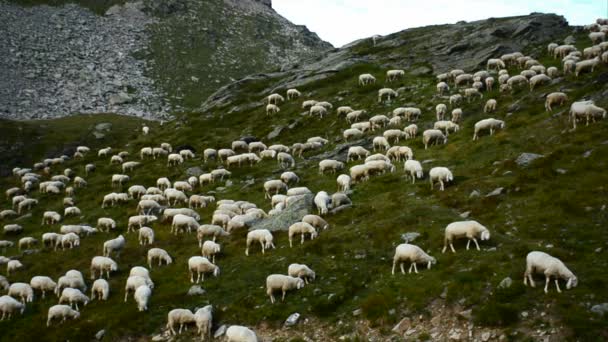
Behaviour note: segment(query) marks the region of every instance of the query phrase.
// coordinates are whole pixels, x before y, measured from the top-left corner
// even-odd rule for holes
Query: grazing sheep
[[[212,273],[215,277],[219,276],[220,272],[220,268],[209,261],[206,257],[195,256],[188,259],[188,264],[190,276],[190,281],[195,284],[194,277],[194,273],[197,273],[197,278],[196,283],[198,283],[202,280],[204,283],[204,277],[205,273]]]
[[[561,92],[555,92],[547,95],[545,105],[546,111],[551,112],[552,110],[552,105],[556,104],[560,106],[564,105],[568,100],[568,96],[565,93]]]
[[[286,184],[294,184],[298,183],[300,179],[299,178],[294,172],[289,171],[287,172],[283,172],[280,177],[281,180]]]
[[[8,295],[14,297],[19,298],[22,304],[24,304],[27,302],[32,302],[34,298],[34,293],[32,288],[29,284],[18,282],[9,285]]]
[[[52,233],[44,233],[42,236],[42,240],[44,247],[52,247],[56,246],[58,241],[60,241],[60,239],[64,235],[51,232]]]
[[[569,120],[572,120],[573,124],[573,128],[576,129],[576,123],[579,118],[585,118],[588,126],[590,119],[595,123],[596,116],[606,118],[606,110],[602,108],[595,105],[593,101],[580,101],[572,103],[569,114],[570,114]]]
[[[267,100],[269,104],[277,104],[281,102],[284,102],[285,100],[280,94],[274,93],[272,94],[271,94],[265,99]]]
[[[268,116],[272,114],[276,114],[280,112],[280,108],[277,105],[273,104],[268,104],[266,107],[266,115]]]
[[[167,158],[168,162],[167,161],[167,166],[177,166],[183,164],[184,160],[184,159],[180,154],[172,153],[173,154],[169,154]]]
[[[125,239],[122,234],[117,237],[117,238],[106,241],[103,245],[103,256],[106,257],[110,257],[113,252],[116,252],[117,257],[119,256],[121,252],[125,245]]]
[[[389,143],[385,137],[381,136],[378,136],[373,138],[373,148],[375,152],[377,148],[383,150],[387,150],[391,147]]]
[[[285,295],[287,291],[292,290],[299,290],[305,286],[305,282],[301,278],[278,274],[270,274],[266,279],[266,290],[267,294],[270,298],[272,305],[276,302],[273,294],[275,290],[281,290],[282,294],[282,301],[284,301]]]
[[[177,331],[181,334],[182,330],[185,325],[191,324],[195,324],[196,320],[194,314],[190,310],[186,309],[172,309],[168,314],[168,322],[166,327],[169,331],[172,336],[177,334],[175,330],[176,325],[179,325],[179,330]]]
[[[199,248],[201,248],[203,239],[207,236],[211,236],[213,237],[213,241],[215,242],[217,237],[220,236],[227,236],[230,234],[229,233],[223,230],[220,226],[212,224],[203,224],[198,227],[197,232],[197,238],[199,242]]]
[[[20,251],[25,248],[30,248],[34,245],[38,244],[38,240],[32,237],[23,237],[25,238],[21,238],[18,243],[18,248]]]
[[[395,252],[394,259],[393,257],[392,275],[396,274],[395,273],[395,268],[398,262],[399,263],[402,274],[405,274],[404,267],[404,263],[408,261],[411,263],[408,273],[411,273],[413,267],[415,273],[418,273],[416,263],[423,263],[427,264],[427,269],[430,269],[432,264],[436,264],[436,259],[426,253],[419,247],[415,245],[411,244],[404,243],[397,246]]]
[[[99,278],[103,278],[103,273],[105,270],[108,280],[110,276],[110,272],[116,271],[118,270],[117,263],[109,257],[101,256],[96,256],[92,258],[90,267],[91,279],[96,279],[96,274],[99,270]]]
[[[529,83],[531,92],[536,86],[537,85],[546,84],[551,82],[551,78],[548,76],[544,74],[540,74],[534,76],[530,78]]]
[[[288,89],[286,93],[287,96],[287,100],[289,100],[297,98],[301,96],[301,92],[296,89]]]
[[[187,231],[189,234],[193,230],[197,230],[199,225],[196,219],[190,216],[185,215],[181,214],[176,214],[178,215],[173,216],[171,227],[171,233],[177,235],[179,231]]]
[[[588,71],[593,72],[600,62],[600,56],[595,58],[581,61],[576,63],[575,68],[575,76],[578,77],[580,73],[584,71]]]
[[[19,312],[23,315],[26,306],[22,303],[7,295],[5,295],[0,297],[0,311],[2,314],[2,322],[6,318],[11,319],[13,313]]]
[[[495,99],[489,99],[486,103],[484,107],[484,113],[491,113],[495,111],[496,110],[497,102]]]
[[[172,259],[168,253],[164,250],[159,248],[152,248],[148,251],[147,256],[147,261],[150,268],[152,268],[152,265],[155,259],[158,259],[158,264],[159,268],[161,266],[163,262],[167,265],[171,264],[173,260]]]
[[[197,332],[201,335],[201,339],[204,340],[207,338],[211,339],[211,331],[213,320],[213,309],[212,305],[208,305],[204,307],[197,310],[194,314],[194,316],[197,328]]]
[[[152,292],[150,287],[146,285],[142,285],[138,287],[137,288],[134,293],[134,299],[137,304],[138,308],[138,311],[142,312],[147,310],[148,301],[151,296]]]
[[[5,276],[0,276],[0,290],[8,291],[10,284]]]
[[[432,144],[438,145],[441,141],[443,144],[447,144],[447,137],[440,130],[434,129],[428,129],[430,130],[425,130],[423,133],[423,143],[425,146],[425,150],[427,149],[429,145],[434,145]]]
[[[591,40],[593,44],[597,44],[604,41],[606,37],[606,33],[604,32],[590,32],[588,36]]]
[[[101,232],[108,232],[116,228],[116,223],[113,219],[109,218],[103,218],[103,217],[98,219],[96,228]]]
[[[70,232],[63,235],[60,235],[57,239],[55,243],[55,249],[56,251],[60,245],[62,249],[70,248],[71,250],[72,248],[80,246],[80,238],[77,234],[73,232]]]
[[[273,243],[273,235],[269,230],[265,229],[257,229],[249,232],[247,235],[246,249],[245,253],[248,257],[249,253],[249,248],[252,242],[256,241],[260,243],[262,249],[262,253],[265,254],[265,249],[275,248],[275,245]]]
[[[91,289],[91,299],[93,300],[97,299],[98,300],[102,300],[107,301],[109,297],[110,287],[108,282],[104,279],[98,279],[94,281],[94,282]]]
[[[378,102],[381,103],[384,97],[385,98],[386,96],[386,101],[390,101],[392,97],[393,98],[396,98],[398,95],[398,93],[392,89],[388,88],[383,88],[378,91]]]
[[[205,241],[202,246],[202,250],[201,254],[205,257],[209,259],[213,258],[212,259],[212,263],[215,263],[215,255],[220,253],[221,251],[221,246],[213,241]],[[199,244],[200,246],[200,241]]]
[[[438,121],[434,123],[434,129],[437,130],[444,130],[445,132],[446,137],[449,136],[450,131],[454,132],[458,132],[461,126],[451,121],[442,120],[444,121]]]
[[[27,198],[18,203],[17,213],[20,215],[24,212],[24,209],[31,210],[33,206],[37,205],[39,200]]]
[[[23,227],[21,225],[15,224],[8,224],[10,225],[5,225],[3,228],[4,233],[7,234],[17,234],[22,232],[23,231]]]
[[[4,210],[0,211],[0,220],[2,220],[6,219],[10,217],[14,217],[18,216],[17,212],[13,211],[15,210],[8,209],[6,210]]]
[[[404,164],[404,170],[406,173],[406,177],[409,173],[409,175],[412,179],[412,184],[414,184],[416,178],[421,179],[423,176],[423,169],[421,163],[415,160],[411,159],[408,159]]]
[[[290,247],[294,247],[292,245],[293,236],[297,234],[301,234],[301,244],[304,244],[305,234],[310,233],[310,239],[313,240],[317,235],[316,229],[308,223],[304,222],[296,222],[289,227],[288,232]]]
[[[436,107],[436,115],[437,121],[443,120],[447,112],[447,106],[444,104],[438,104]]]
[[[555,278],[555,283],[557,291],[561,294],[561,290],[558,282],[559,278],[565,279],[567,281],[566,288],[570,289],[578,285],[578,279],[565,265],[561,260],[546,253],[538,251],[531,251],[526,258],[526,269],[524,275],[524,285],[528,286],[527,281],[528,279],[531,287],[536,287],[532,275],[534,273],[542,273],[545,275],[546,279],[544,291],[548,294],[548,288],[551,276]]]
[[[501,69],[505,69],[506,67],[505,63],[500,59],[489,59],[487,62],[487,70],[493,70],[497,71]]]
[[[24,267],[22,263],[18,260],[11,260],[7,262],[7,276],[9,275],[13,272]]]
[[[288,270],[288,275],[292,277],[299,278],[300,278],[307,284],[311,281],[315,280],[316,275],[315,272],[306,265],[294,263],[289,265]]]
[[[474,127],[474,133],[473,140],[475,140],[479,139],[479,134],[481,131],[488,130],[490,131],[490,135],[493,135],[494,130],[499,129],[504,129],[505,125],[505,121],[499,120],[492,118],[487,118],[489,119],[484,119],[477,122]]]
[[[342,106],[337,108],[336,112],[338,116],[342,115],[346,115],[354,111],[350,106]]]
[[[226,342],[259,342],[255,332],[244,326],[232,325],[226,331]]]
[[[282,191],[287,191],[287,186],[283,181],[279,180],[269,180],[264,183],[265,198],[271,199],[271,193],[272,191],[275,195]]]
[[[346,121],[349,123],[358,122],[356,121],[362,120],[366,113],[366,111],[364,110],[357,110],[355,111],[349,112],[346,116]]]
[[[144,225],[149,224],[159,219],[155,216],[151,215],[136,215],[138,216],[133,216],[129,217],[128,221],[127,232],[128,233],[132,231],[135,231],[136,228],[142,228]],[[165,212],[165,214],[167,210],[166,208]]]
[[[459,221],[451,223],[446,227],[445,231],[444,246],[441,253],[445,253],[449,244],[451,249],[455,254],[455,251],[452,243],[454,239],[465,238],[465,236],[468,240],[466,248],[468,251],[471,240],[475,243],[477,250],[481,250],[476,239],[479,238],[483,241],[490,239],[490,233],[488,229],[476,221],[470,220],[472,221]]]
[[[353,138],[356,139],[360,138],[363,136],[363,132],[358,129],[351,128],[344,131],[343,134],[344,139],[347,141]]]
[[[407,160],[413,158],[413,152],[410,147],[404,146],[393,146],[387,151],[386,155],[391,161],[394,160],[398,161],[398,162],[402,160]]]
[[[85,307],[87,305],[90,299],[85,295],[78,289],[70,288],[64,288],[59,299],[59,304],[64,304],[62,303],[68,302],[70,306],[74,305],[77,311],[79,311],[78,303],[82,303]]]
[[[151,290],[154,286],[154,283],[152,281],[149,277],[145,277],[138,275],[130,275],[127,279],[125,286],[125,291],[124,302],[127,302],[128,298],[128,294],[132,291],[135,292],[141,285],[146,286],[150,288]]]
[[[312,106],[309,111],[309,114],[310,116],[317,115],[321,118],[323,118],[323,116],[327,115],[327,110],[326,108],[322,106],[317,104],[317,105]]]
[[[406,126],[403,131],[405,133],[406,137],[406,139],[411,139],[417,137],[418,127],[416,124],[411,124],[407,126]]]
[[[370,152],[361,146],[352,146],[348,148],[347,158],[347,162],[348,162],[355,159],[354,157],[356,157],[358,161],[359,160],[368,156],[369,156]]]
[[[510,77],[506,82],[506,90],[513,90],[515,85],[521,85],[523,84],[528,85],[529,81],[527,80],[529,79],[522,75],[517,75]]]
[[[462,119],[462,117],[463,113],[461,108],[457,108],[453,110],[451,114],[451,121],[455,123],[459,123]]]
[[[361,74],[358,79],[359,81],[359,85],[364,85],[373,84],[376,82],[376,78],[373,75],[369,74]]]
[[[283,152],[279,152],[277,155],[277,160],[279,165],[284,169],[290,167],[295,167],[295,160],[290,154]],[[300,152],[300,156],[301,158],[301,154]]]
[[[480,99],[483,98],[483,94],[476,88],[468,88],[464,90],[464,96],[467,100],[467,102],[470,102],[472,97],[477,96],[479,96]]]
[[[82,292],[86,291],[87,287],[85,283],[81,273],[75,270],[70,270],[63,276],[58,279],[56,288],[55,289],[55,294],[59,297],[62,292],[64,288],[77,288]]]
[[[345,192],[350,190],[351,181],[351,177],[345,174],[342,174],[337,177],[338,189],[338,191],[342,191]]]
[[[315,195],[314,199],[314,203],[318,210],[318,214],[320,215],[324,215],[328,213],[328,207],[330,203],[330,198],[327,192],[323,191],[320,191]]]
[[[449,92],[449,85],[445,82],[438,82],[436,86],[437,91],[441,97],[445,92]]]
[[[73,319],[77,319],[80,317],[80,313],[78,311],[74,310],[68,305],[55,305],[50,307],[48,311],[47,320],[47,327],[50,327],[51,323],[53,319],[60,319],[63,324],[68,318]]]
[[[395,81],[405,76],[405,71],[403,70],[388,70],[386,74],[387,82],[390,82]]]
[[[473,81],[473,75],[464,73],[466,74],[461,74],[456,76],[454,79],[455,86],[467,85]]]
[[[154,243],[154,230],[148,227],[144,227],[140,228],[138,236],[140,245],[149,245]]]
[[[462,101],[462,95],[458,94],[455,94],[450,96],[449,101],[450,106],[453,107],[461,103]]]
[[[326,159],[319,162],[319,174],[324,174],[327,170],[328,172],[329,169],[330,173],[335,174],[337,170],[338,171],[343,169],[345,164],[339,161]]]
[[[440,185],[440,191],[444,191],[444,182],[453,182],[453,176],[451,172],[448,168],[442,167],[433,167],[429,172],[429,178],[431,186],[431,190],[432,190],[435,182],[438,182]]]

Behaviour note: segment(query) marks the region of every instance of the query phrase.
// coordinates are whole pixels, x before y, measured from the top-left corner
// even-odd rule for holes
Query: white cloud
[[[433,0],[273,0],[273,9],[294,23],[305,25],[324,39],[338,47],[355,40],[377,34],[385,35],[408,28],[437,24],[454,23],[461,20],[471,21],[494,17],[523,15],[535,12],[556,13],[565,16],[571,25],[584,25],[594,21],[599,16],[608,16],[607,2],[596,0],[563,0],[541,1],[519,0],[471,0],[465,1]]]

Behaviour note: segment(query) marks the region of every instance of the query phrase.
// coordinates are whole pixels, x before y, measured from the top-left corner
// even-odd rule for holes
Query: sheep
[[[101,256],[96,256],[92,258],[90,267],[91,279],[96,279],[96,274],[99,270],[99,278],[103,278],[103,273],[105,270],[108,280],[110,276],[110,272],[117,271],[118,269],[117,263],[109,257]]]
[[[178,190],[184,192],[193,190],[191,185],[187,182],[183,181],[175,181],[173,185],[173,189]]]
[[[318,103],[318,101],[312,100],[305,100],[307,101],[303,101],[302,105],[302,109],[308,109]]]
[[[372,130],[375,130],[375,128],[384,127],[386,127],[390,121],[388,117],[384,115],[375,115],[369,119],[369,123],[370,122],[372,126]]]
[[[179,325],[179,332],[181,335],[182,329],[185,325],[191,324],[195,324],[196,320],[194,314],[190,310],[186,309],[172,309],[168,314],[168,322],[166,327],[169,331],[171,335],[176,335],[175,326]]]
[[[116,228],[116,223],[113,219],[109,218],[102,218],[104,217],[97,219],[97,225],[96,227],[99,231],[104,232],[108,232],[111,230]]]
[[[7,294],[10,296],[19,298],[22,304],[24,304],[27,302],[32,302],[34,298],[34,293],[32,288],[29,284],[18,282],[10,284],[9,289]]]
[[[488,91],[492,91],[495,81],[496,80],[492,77],[487,77],[485,80],[485,84],[486,88]]]
[[[55,243],[55,250],[57,250],[59,246],[61,246],[63,250],[64,249],[68,247],[71,249],[80,246],[80,237],[75,233],[72,232],[65,234],[58,237]]]
[[[183,164],[184,160],[184,159],[180,154],[172,153],[173,154],[169,154],[167,158],[167,166],[177,166]]]
[[[132,171],[141,164],[141,163],[133,161],[129,161],[122,164],[122,172],[125,173],[129,171]]]
[[[256,241],[260,243],[262,249],[262,253],[265,254],[265,249],[273,248],[274,249],[275,247],[272,234],[269,230],[265,229],[258,229],[250,231],[247,235],[247,240],[245,253],[247,257],[249,254],[249,248],[252,242]]]
[[[124,235],[119,235],[117,238],[106,241],[103,245],[103,256],[106,257],[110,257],[113,252],[116,252],[117,256],[119,256],[121,252],[125,245],[125,240],[123,236]]]
[[[462,99],[462,95],[458,94],[453,94],[455,95],[451,95],[449,99],[449,103],[451,107],[455,106],[461,103]]]
[[[547,83],[551,82],[551,78],[548,76],[544,74],[538,74],[540,75],[536,75],[530,78],[529,84],[530,86],[530,91],[534,90],[535,86],[540,84]]]
[[[438,82],[436,86],[437,91],[441,97],[444,93],[444,92],[448,92],[450,88],[449,89],[449,85],[445,82]]]
[[[301,96],[301,92],[296,89],[288,89],[286,93],[287,99],[288,100],[294,99],[299,97]]]
[[[20,251],[25,248],[30,248],[34,245],[38,244],[38,240],[32,237],[23,237],[25,238],[21,238],[18,243],[18,248]]]
[[[268,104],[266,107],[266,115],[269,116],[272,114],[276,114],[280,112],[280,108],[277,105],[273,104]]]
[[[393,146],[387,151],[386,155],[391,161],[394,160],[399,161],[403,160],[407,160],[413,158],[413,152],[410,147],[404,146]]]
[[[23,227],[21,225],[15,224],[8,224],[10,225],[5,225],[3,228],[4,233],[7,234],[17,234],[22,232],[23,231]]]
[[[110,160],[110,164],[119,164],[123,163],[123,159],[122,157],[118,155],[113,155]]]
[[[390,101],[392,97],[393,98],[396,98],[398,95],[398,93],[392,89],[388,88],[383,88],[378,91],[378,102],[381,103],[384,97],[386,97],[386,101]]]
[[[7,290],[9,289],[10,285],[6,277],[2,276],[0,276],[0,290],[8,291]]]
[[[290,247],[294,247],[292,245],[293,236],[297,234],[301,234],[301,244],[304,244],[305,234],[310,233],[310,239],[313,240],[317,236],[317,232],[315,228],[308,223],[304,222],[296,222],[289,227],[288,232]]]
[[[314,199],[314,203],[318,210],[318,214],[320,215],[324,215],[328,213],[328,206],[330,202],[330,198],[327,192],[323,191],[319,191],[315,196]]]
[[[208,305],[199,309],[194,313],[194,317],[196,324],[197,328],[197,332],[201,335],[201,339],[206,340],[206,336],[211,339],[211,331],[213,319],[213,309],[212,305]]]
[[[146,245],[153,244],[154,242],[154,230],[148,227],[143,227],[139,229],[139,230],[138,236],[140,245]]]
[[[363,132],[358,129],[351,128],[344,131],[343,134],[344,139],[347,141],[353,138],[356,139],[360,138],[363,136]]]
[[[47,327],[50,327],[52,320],[57,318],[61,319],[62,323],[66,321],[68,318],[73,319],[77,319],[80,317],[80,313],[78,311],[74,310],[68,305],[55,305],[50,307],[48,311],[47,318]]]
[[[364,85],[373,84],[376,82],[376,78],[373,75],[369,74],[361,74],[358,79],[359,81],[359,85]]]
[[[495,99],[489,99],[486,103],[484,107],[484,113],[491,113],[495,111],[496,110],[497,102]]]
[[[81,273],[75,270],[70,270],[63,276],[58,279],[56,288],[55,289],[55,294],[59,297],[63,289],[67,287],[80,289],[82,292],[86,291],[87,287],[85,283]]]
[[[138,275],[130,275],[127,280],[125,286],[125,291],[124,302],[127,302],[128,298],[128,294],[132,291],[135,292],[141,285],[146,286],[150,288],[151,290],[154,286],[154,284],[150,278]]]
[[[529,82],[527,78],[525,76],[521,75],[517,75],[510,77],[506,82],[506,90],[513,90],[515,85],[519,85],[526,84],[526,86]]]
[[[558,282],[559,278],[565,279],[567,281],[566,288],[570,289],[578,285],[578,279],[565,265],[561,260],[546,253],[538,251],[531,251],[526,258],[526,269],[524,273],[524,285],[528,285],[527,281],[529,280],[531,288],[536,286],[532,276],[533,273],[543,273],[546,278],[544,292],[548,294],[548,288],[551,276],[555,277],[555,283],[557,291],[561,294],[561,290]]]
[[[555,92],[547,95],[545,103],[545,107],[546,111],[551,112],[552,110],[552,105],[556,104],[560,106],[564,105],[568,100],[568,96],[565,93],[561,92]]]
[[[505,121],[499,120],[492,118],[487,118],[489,119],[484,119],[477,122],[474,127],[474,133],[473,140],[475,140],[479,139],[479,133],[484,130],[488,130],[490,131],[490,135],[493,135],[494,130],[499,129],[504,129],[505,125]]]
[[[264,186],[265,198],[271,199],[271,192],[277,194],[282,191],[287,191],[287,185],[283,182],[280,180],[269,180],[264,183]]]
[[[152,264],[156,258],[157,260],[158,258],[158,266],[160,267],[164,261],[166,265],[167,265],[171,264],[173,260],[172,259],[170,255],[164,250],[159,248],[152,248],[148,251],[147,256],[147,261],[150,268],[152,268]]]
[[[416,178],[421,179],[423,176],[423,169],[421,163],[415,160],[411,159],[408,159],[404,164],[404,170],[406,173],[406,178],[408,174],[412,179],[412,184],[414,184]]]
[[[434,129],[428,129],[430,130],[425,130],[423,133],[423,143],[425,146],[425,151],[428,147],[428,145],[432,145],[433,143],[437,145],[441,142],[443,142],[443,144],[447,144],[447,137],[440,130]]]
[[[266,290],[267,294],[270,298],[272,304],[276,303],[275,302],[275,298],[273,294],[274,290],[282,290],[282,301],[284,301],[285,295],[287,291],[292,290],[298,290],[304,287],[305,283],[303,279],[286,275],[276,274],[270,274],[266,279]]]
[[[350,176],[352,181],[354,182],[365,181],[369,179],[369,170],[367,166],[365,165],[356,165],[350,168]]]
[[[33,206],[37,205],[39,200],[33,199],[28,198],[24,200],[20,202],[19,201],[18,207],[18,211],[17,209],[18,214],[22,214],[24,211],[24,209],[31,210]]]
[[[329,169],[330,173],[335,174],[337,170],[342,170],[344,167],[344,163],[340,162],[341,161],[333,160],[326,159],[319,162],[319,174],[324,174],[327,170],[328,172]]]
[[[112,149],[111,147],[105,147],[107,148],[103,148],[99,150],[98,151],[98,157],[106,157],[111,153]]]
[[[283,152],[279,152],[277,155],[277,160],[279,165],[284,169],[290,167],[295,167],[295,160],[290,154]],[[301,154],[300,152],[300,156],[301,158]]]
[[[70,288],[65,288],[62,292],[59,300],[59,304],[63,304],[64,302],[68,302],[70,306],[74,305],[77,311],[79,311],[78,303],[83,303],[84,306],[86,306],[90,299],[85,295],[78,289]]]
[[[183,202],[184,204],[188,203],[188,198],[183,191],[171,188],[172,189],[166,189],[164,193],[165,196],[169,205],[175,205],[179,202]]]
[[[364,110],[357,110],[355,111],[349,112],[346,116],[346,121],[349,123],[357,122],[360,120],[362,120],[366,113],[366,111]]]
[[[226,342],[259,342],[255,332],[244,326],[232,325],[226,331]]]
[[[350,106],[342,106],[337,108],[336,112],[338,116],[342,115],[346,115],[354,111]]]
[[[12,198],[12,208],[15,209],[17,208],[19,204],[27,199],[28,198],[24,195],[17,195]],[[46,186],[45,182],[44,182],[40,184],[40,187]],[[44,194],[44,191],[40,191],[43,192]]]
[[[476,221],[470,220],[472,221],[459,221],[451,223],[445,228],[444,246],[441,253],[445,253],[449,244],[453,254],[455,251],[452,243],[454,239],[465,238],[465,236],[468,240],[466,248],[468,251],[471,240],[475,243],[477,250],[481,250],[476,239],[479,238],[483,241],[490,239],[490,233],[488,229]]]
[[[447,112],[447,106],[444,104],[438,104],[436,107],[436,115],[437,121],[443,120]]]
[[[121,186],[122,186],[127,182],[131,179],[130,178],[128,175],[114,174],[112,177],[111,183],[112,187]]]
[[[372,125],[371,122],[367,121],[363,122],[359,122],[351,124],[350,128],[353,129],[357,129],[361,131],[362,132],[373,131],[375,130],[375,126]]]
[[[341,192],[338,192],[331,195],[331,208],[337,208],[346,205],[351,205],[352,201],[350,199],[346,194]]]
[[[316,276],[315,272],[306,265],[302,264],[293,263],[288,266],[288,274],[290,277],[299,278],[304,280],[305,284],[309,284],[309,281],[314,281]]]
[[[359,160],[368,156],[369,156],[370,152],[361,146],[352,146],[348,148],[347,158],[347,162],[352,161],[350,160],[355,160],[355,157]]]
[[[277,104],[281,102],[284,102],[285,100],[280,94],[274,93],[267,96],[266,100],[268,101],[268,104]]]
[[[458,132],[460,128],[461,127],[457,124],[451,121],[447,121],[443,120],[444,121],[438,121],[434,123],[434,129],[437,130],[444,130],[445,132],[446,137],[449,136],[450,131],[454,132]]]
[[[0,311],[2,314],[2,322],[6,318],[11,319],[13,313],[19,312],[23,315],[26,306],[22,303],[7,295],[5,295],[0,297]]]
[[[0,220],[3,220],[11,217],[15,217],[18,216],[17,212],[13,211],[15,210],[8,209],[6,210],[4,210],[0,211]]]
[[[454,78],[454,82],[455,86],[459,86],[463,84],[465,84],[465,85],[473,81],[473,75],[464,73],[466,74],[462,74],[458,75]]]
[[[309,111],[309,114],[310,116],[315,115],[319,115],[322,119],[324,115],[327,115],[327,109],[324,107],[317,104],[317,105],[312,106]]]
[[[373,148],[375,152],[377,148],[382,150],[387,150],[391,147],[389,143],[385,137],[381,136],[378,136],[373,138]]]
[[[197,273],[197,278],[196,283],[198,283],[202,280],[204,283],[204,277],[205,273],[212,273],[215,277],[219,276],[220,272],[220,268],[209,261],[206,257],[194,256],[188,260],[188,264],[190,276],[190,281],[195,284],[194,277],[194,273]]]
[[[595,58],[581,61],[576,63],[575,66],[575,76],[578,77],[580,73],[584,71],[588,71],[593,72],[595,68],[599,65],[600,61],[600,60],[599,56]]]
[[[173,216],[171,227],[171,233],[177,235],[180,230],[185,230],[190,233],[194,228],[194,230],[198,229],[199,224],[195,218],[190,216],[181,214],[176,214],[178,215]]]
[[[451,114],[451,121],[455,123],[459,123],[462,119],[462,117],[463,113],[461,108],[457,108],[453,110]]]
[[[93,300],[97,299],[98,300],[102,300],[107,301],[109,297],[109,293],[110,289],[109,283],[104,279],[98,279],[94,281],[94,282],[91,289],[91,299]]]
[[[19,269],[23,268],[23,264],[18,260],[11,260],[7,262],[7,276],[11,274],[13,272]]]
[[[432,190],[435,182],[438,182],[440,185],[440,191],[444,191],[444,183],[453,181],[453,176],[451,172],[448,168],[442,167],[433,167],[429,172],[429,178],[431,186],[431,190]]]
[[[415,273],[418,273],[416,263],[423,263],[427,264],[427,269],[430,269],[432,264],[436,264],[436,259],[426,253],[419,247],[415,245],[405,243],[397,246],[395,250],[395,254],[393,259],[392,274],[393,276],[395,273],[395,268],[398,262],[399,263],[402,274],[405,274],[404,267],[404,263],[407,261],[411,262],[411,264],[408,273],[411,273],[413,267]]]
[[[351,181],[351,177],[345,174],[342,174],[337,177],[338,191],[349,191],[350,189]]]
[[[390,82],[395,81],[405,76],[405,71],[403,70],[388,70],[386,73],[387,82]]]
[[[140,159],[143,160],[147,157],[153,157],[153,152],[152,147],[144,147],[140,149]]]
[[[483,94],[479,92],[480,91],[476,88],[468,88],[464,90],[464,96],[467,100],[467,102],[470,102],[472,97],[474,96],[478,96],[481,98],[483,98]]]
[[[569,119],[573,121],[573,128],[576,129],[576,123],[578,118],[582,117],[586,118],[586,125],[588,125],[590,118],[594,123],[596,116],[601,116],[602,118],[606,118],[606,110],[602,108],[595,105],[593,101],[580,101],[572,103],[569,114],[570,114]]]
[[[497,71],[501,69],[505,69],[506,67],[505,63],[500,59],[489,59],[487,62],[487,70],[493,70]]]
[[[606,37],[606,33],[604,32],[590,32],[588,36],[591,40],[593,44],[597,44],[604,41]]]
[[[149,224],[159,219],[156,216],[152,215],[136,215],[138,216],[133,216],[129,217],[128,221],[127,232],[135,231],[135,228],[142,228],[144,225]],[[166,208],[165,212],[165,214],[167,210]]]
[[[47,247],[54,247],[61,238],[64,235],[50,232],[52,233],[44,233],[42,236],[42,241],[44,246]]]

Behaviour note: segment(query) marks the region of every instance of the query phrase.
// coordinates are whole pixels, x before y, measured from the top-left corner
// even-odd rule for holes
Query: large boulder
[[[292,202],[289,206],[277,215],[257,222],[249,230],[262,229],[267,229],[272,232],[279,231],[288,231],[288,228],[293,224],[300,221],[306,215],[311,213],[313,208],[313,201],[314,195],[310,194],[305,194],[307,195],[296,196],[296,200]]]

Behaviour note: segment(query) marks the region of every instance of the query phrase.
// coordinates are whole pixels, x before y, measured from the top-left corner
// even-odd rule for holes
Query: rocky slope
[[[0,25],[0,65],[0,117],[12,119],[52,118],[77,113],[116,113],[155,119],[167,118],[170,112],[190,106],[194,97],[196,106],[218,87],[234,79],[253,73],[275,70],[285,64],[312,57],[331,47],[305,28],[291,24],[272,9],[270,1],[246,0],[241,1],[225,0],[199,1],[186,0],[156,1],[148,0],[125,3],[114,1],[93,4],[88,0],[75,1],[84,7],[62,1],[48,1],[62,6],[52,7],[45,5],[46,1],[25,1],[36,6],[23,7],[15,2],[0,1],[0,21],[11,25]]]

